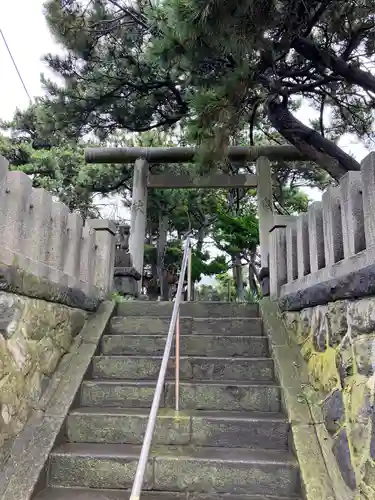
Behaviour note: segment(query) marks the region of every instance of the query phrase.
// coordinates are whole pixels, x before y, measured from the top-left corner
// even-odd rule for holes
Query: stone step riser
[[[262,323],[260,319],[240,318],[211,318],[197,319],[182,317],[180,319],[180,330],[181,334],[190,335],[188,334],[224,335],[228,336],[233,335],[247,335],[258,336],[263,334]],[[169,329],[171,318],[162,318],[152,317],[148,314],[144,317],[112,317],[108,331],[113,334],[156,334],[167,334]]]
[[[180,378],[183,380],[206,380],[269,381],[273,380],[274,375],[273,366],[273,361],[267,358],[261,359],[223,358],[206,358],[180,357]],[[100,356],[93,359],[93,370],[92,374],[93,378],[112,379],[149,380],[157,379],[160,370],[162,358],[144,357],[132,357]],[[175,374],[175,359],[171,358],[168,363],[167,378],[174,378]]]
[[[258,305],[248,304],[237,304],[221,302],[182,302],[180,312],[181,316],[187,316],[197,318],[204,318],[211,317],[216,318],[225,317],[242,317],[255,318],[259,316],[259,309]],[[173,308],[173,303],[146,301],[129,301],[124,303],[119,303],[116,308],[116,315],[125,317],[134,316],[144,316],[146,311],[149,316],[171,317]]]
[[[65,488],[49,488],[37,495],[36,500],[125,500],[130,497],[131,490],[98,490],[82,488],[77,489]],[[150,491],[142,491],[142,500],[299,500],[295,497],[283,497],[283,498],[265,495],[240,495],[208,493],[180,492]]]
[[[287,449],[288,431],[289,425],[282,420],[258,419],[253,420],[190,416],[183,412],[173,415],[170,410],[160,412],[156,424],[153,441],[153,445],[183,445],[190,444],[200,446],[229,447],[268,449]],[[148,414],[137,415],[131,414],[120,415],[83,413],[73,413],[67,418],[67,434],[69,441],[80,443],[109,443],[142,444],[148,420]]]
[[[180,355],[185,356],[230,357],[237,356],[252,358],[269,357],[268,341],[266,337],[254,337],[246,336],[240,337],[232,336],[227,336],[180,335]],[[145,355],[162,356],[164,352],[166,340],[166,336],[124,335],[106,335],[102,337],[101,350],[104,355]]]
[[[201,459],[197,460],[182,456],[178,459],[161,457],[150,459],[146,467],[143,486],[144,490],[182,491],[230,493],[245,494],[259,494],[266,493],[283,496],[292,495],[298,490],[298,470],[294,467],[276,463],[256,463],[226,462]],[[94,457],[70,455],[53,455],[50,462],[49,479],[50,486],[57,487],[84,487],[108,489],[131,488],[133,481],[139,457],[134,456],[126,457],[110,457],[100,456]]]
[[[237,411],[243,410],[265,412],[280,412],[280,389],[275,386],[254,385],[250,386],[222,385],[188,384],[180,383],[180,409],[222,410]],[[155,387],[151,385],[147,386],[88,381],[83,383],[81,389],[81,406],[91,407],[150,408],[152,403]],[[175,408],[175,387],[173,382],[167,382],[161,400],[160,407]]]

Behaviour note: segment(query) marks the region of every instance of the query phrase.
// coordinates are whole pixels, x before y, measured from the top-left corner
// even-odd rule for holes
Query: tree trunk
[[[349,83],[357,85],[366,90],[371,92],[375,92],[375,77],[370,73],[354,67],[348,64],[341,58],[328,51],[317,46],[309,39],[301,37],[296,37],[292,44],[292,48],[298,53],[313,63],[315,67],[319,69],[323,66],[330,69],[339,76],[341,76]]]
[[[160,295],[163,300],[168,300],[168,285],[166,282],[166,274],[165,270],[164,261],[167,243],[167,237],[169,222],[168,215],[160,214],[159,219],[159,234],[157,248],[157,260],[156,264],[157,268],[157,276],[160,288]]]
[[[234,273],[234,277],[236,286],[236,297],[238,301],[244,301],[245,298],[243,281],[243,277],[241,261],[241,257],[238,253],[234,258],[234,265],[233,269]]]
[[[320,134],[306,126],[291,114],[287,107],[287,98],[280,99],[278,95],[270,95],[266,102],[266,108],[268,117],[271,123],[281,135],[303,153],[308,155],[311,159],[330,174],[334,179],[339,180],[347,171],[354,170],[360,170],[360,164],[349,155],[348,155],[332,142],[324,138]]]

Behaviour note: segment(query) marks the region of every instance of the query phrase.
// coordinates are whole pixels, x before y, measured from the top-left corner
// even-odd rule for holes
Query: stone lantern
[[[137,282],[141,279],[141,275],[133,266],[132,258],[129,249],[130,225],[126,224],[117,224],[117,229],[115,258],[114,279],[114,287],[116,292],[124,296],[138,296],[138,287]]]

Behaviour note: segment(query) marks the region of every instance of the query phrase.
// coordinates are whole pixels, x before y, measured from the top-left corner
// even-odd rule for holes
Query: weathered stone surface
[[[86,313],[68,307],[63,305],[33,298],[29,298],[0,291],[0,315],[1,319],[0,330],[0,446],[12,439],[21,431],[26,423],[32,409],[36,407],[42,394],[44,376],[51,376],[56,368],[59,361],[69,348],[72,341],[81,329],[86,319]]]
[[[313,340],[314,346],[317,351],[323,352],[326,348],[328,344],[328,335],[329,331],[328,318],[327,316],[328,312],[328,306],[318,306],[314,309],[314,313],[312,317],[311,326],[313,336]]]
[[[89,297],[81,290],[77,288],[72,288],[62,284],[52,282],[46,278],[34,276],[22,270],[17,267],[7,266],[0,264],[0,291],[12,293],[22,296],[30,297],[89,311],[95,311],[101,300],[98,298]]]
[[[334,278],[299,291],[283,296],[279,301],[279,306],[282,311],[299,311],[305,308],[311,308],[319,305],[323,305],[340,300],[355,299],[359,297],[365,297],[375,295],[375,264],[364,267],[358,271],[349,273],[342,277]]]
[[[301,353],[307,362],[307,369],[310,386],[321,400],[321,408],[326,429],[333,439],[332,451],[347,486],[364,495],[359,498],[373,498],[367,493],[375,490],[375,474],[368,473],[375,456],[375,297],[367,297],[354,300],[342,300],[301,310],[300,312],[283,312],[284,323],[300,345]]]
[[[350,452],[347,434],[345,429],[343,428],[336,437],[332,449],[338,463],[344,480],[349,487],[354,490],[356,487],[356,480],[355,473],[352,466],[351,461]]]
[[[348,327],[347,317],[348,301],[336,301],[338,302],[329,303],[328,306],[329,337],[329,345],[333,347],[337,346],[347,331]]]
[[[342,394],[339,390],[334,390],[324,401],[322,407],[325,423],[327,430],[332,434],[336,433],[345,419],[345,411]]]

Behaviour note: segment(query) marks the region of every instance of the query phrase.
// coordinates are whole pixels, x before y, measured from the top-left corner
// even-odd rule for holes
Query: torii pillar
[[[146,232],[147,212],[148,175],[149,171],[149,168],[147,160],[141,158],[136,160],[133,173],[133,185],[131,211],[131,229],[129,243],[129,248],[133,261],[133,266],[143,277],[144,249]],[[142,284],[142,278],[138,283],[138,293],[140,293]]]

